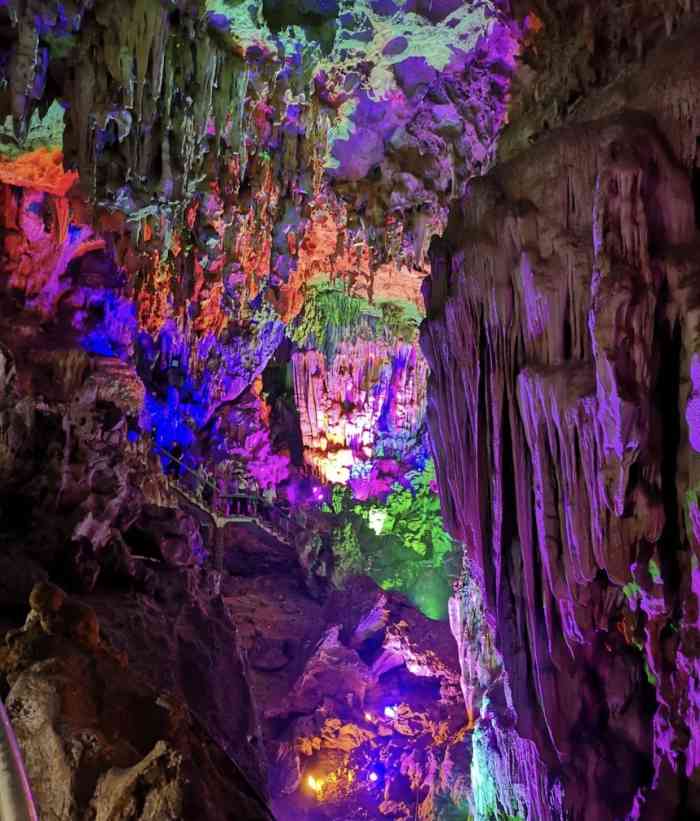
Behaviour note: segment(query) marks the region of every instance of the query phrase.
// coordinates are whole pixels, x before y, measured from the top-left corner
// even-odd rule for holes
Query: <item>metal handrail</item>
[[[182,457],[177,457],[167,449],[155,444],[155,448],[166,455],[170,459],[175,462],[186,471],[190,473],[200,483],[207,486],[218,493],[219,491],[216,483],[205,477],[202,477],[198,471],[194,470],[185,463]],[[263,500],[259,494],[253,494],[235,493],[233,494],[221,494],[223,498],[245,498],[253,500]]]
[[[182,457],[177,456],[164,447],[154,443],[154,448],[164,454],[195,478],[198,484],[204,485],[210,488],[222,498],[229,500],[239,500],[254,501],[256,505],[255,513],[251,515],[241,514],[237,516],[219,516],[202,501],[197,501],[198,506],[202,507],[209,515],[218,519],[235,521],[241,519],[246,519],[257,522],[266,530],[270,530],[262,524],[267,521],[265,516],[261,515],[261,509],[260,502],[264,503],[263,497],[259,494],[246,494],[242,493],[226,494],[221,494],[215,482],[210,480],[188,466]],[[292,517],[277,508],[278,514],[284,522],[284,537],[289,536],[293,522]],[[176,489],[188,499],[189,495],[176,483]],[[276,528],[274,523],[270,522],[273,528],[279,532],[271,534],[280,539],[279,528]]]
[[[39,821],[29,782],[24,765],[21,751],[4,704],[0,698],[0,821]]]

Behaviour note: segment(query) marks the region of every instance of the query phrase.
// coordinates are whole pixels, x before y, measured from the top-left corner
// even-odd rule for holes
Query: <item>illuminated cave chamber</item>
[[[699,818],[697,782],[697,422],[696,299],[698,135],[698,3],[632,2],[603,9],[580,3],[431,0],[175,0],[11,1],[0,10],[0,687],[40,817],[117,819],[437,820]]]

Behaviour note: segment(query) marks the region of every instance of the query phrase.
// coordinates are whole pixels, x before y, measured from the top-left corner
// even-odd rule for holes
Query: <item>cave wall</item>
[[[460,646],[465,694],[478,719],[473,750],[485,750],[482,817],[527,809],[530,817],[615,818],[698,817],[697,783],[698,586],[696,391],[697,162],[700,104],[696,20],[691,4],[663,11],[639,4],[639,57],[621,60],[613,11],[595,18],[591,3],[569,13],[589,15],[589,29],[567,25],[565,13],[541,4],[542,37],[532,59],[542,67],[559,57],[557,72],[515,76],[515,116],[503,134],[503,159],[453,207],[446,233],[431,246],[432,273],[424,289],[428,317],[422,328],[422,346],[430,366],[428,409],[443,510],[451,534],[464,542],[466,566],[478,589],[465,582],[452,601],[452,624]],[[564,102],[556,87],[582,56],[594,67],[603,37],[610,43],[618,45],[599,52],[597,75],[582,84],[574,111],[560,107],[559,128],[542,129],[543,108]],[[525,80],[553,96],[523,94]],[[597,36],[581,51],[586,31]],[[489,631],[486,644],[475,623]]]

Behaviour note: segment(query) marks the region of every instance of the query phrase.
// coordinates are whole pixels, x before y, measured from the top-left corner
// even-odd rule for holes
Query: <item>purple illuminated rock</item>
[[[51,577],[95,606],[100,626],[69,596],[68,614],[34,613],[28,627],[0,645],[0,659],[45,810],[112,817],[115,806],[166,805],[171,818],[215,818],[251,805],[250,784],[265,790],[265,761],[279,821],[368,817],[407,818],[651,819],[699,817],[700,363],[697,209],[698,4],[634,0],[621,4],[429,0],[223,2],[210,15],[193,3],[28,0],[2,10],[4,105],[0,270],[0,616],[3,633],[23,617],[30,585]],[[397,326],[396,301],[414,302],[434,234],[423,344],[432,369],[429,413],[444,518],[464,546],[464,570],[450,602],[450,624],[424,619],[407,601],[360,578],[334,591],[334,552],[353,551],[331,484],[349,484],[362,511],[386,501],[426,460],[424,368],[411,332]],[[200,468],[213,478],[218,514],[231,487],[261,488],[269,521],[295,523],[284,540],[252,517],[221,528],[193,487]],[[314,316],[310,293],[322,282],[343,294],[324,316]],[[49,140],[53,173],[11,159]],[[55,193],[62,162],[81,176],[64,197]],[[187,784],[201,791],[192,811],[176,806]],[[95,635],[113,650],[118,670],[95,651]],[[306,323],[329,344],[300,339]],[[420,595],[433,590],[432,570],[421,577]],[[57,122],[41,119],[59,101]]]
[[[416,13],[423,15],[432,22],[441,22],[451,14],[463,5],[462,0],[416,0],[415,5],[415,9]]]
[[[410,57],[393,65],[393,69],[397,84],[406,94],[407,96],[412,97],[416,92],[425,90],[437,79],[437,72],[424,57]]]
[[[429,411],[443,510],[453,534],[465,542],[470,581],[453,602],[452,624],[460,649],[465,697],[478,717],[474,752],[492,777],[499,803],[514,815],[523,810],[512,784],[523,784],[527,805],[537,818],[557,818],[562,811],[596,819],[655,818],[667,811],[696,813],[697,797],[682,796],[684,778],[697,779],[697,766],[681,764],[674,747],[695,761],[694,736],[698,649],[695,643],[698,493],[696,380],[695,287],[686,273],[696,264],[696,230],[687,126],[650,92],[662,64],[670,98],[688,83],[688,67],[697,61],[689,31],[673,64],[670,44],[623,92],[621,86],[589,105],[592,122],[569,124],[473,184],[469,196],[454,208],[446,235],[432,245],[432,278],[424,290],[429,318],[422,328],[423,348],[430,364]],[[608,114],[622,102],[633,108],[645,108],[649,114]]]
[[[333,157],[338,163],[338,167],[332,172],[339,177],[351,181],[358,181],[364,179],[376,167],[380,165],[384,157],[384,142],[381,134],[369,128],[359,127],[353,133],[349,140],[336,140],[333,150]]]
[[[383,54],[387,56],[393,56],[401,54],[408,46],[408,42],[406,38],[402,36],[398,36],[389,41],[383,49]]]

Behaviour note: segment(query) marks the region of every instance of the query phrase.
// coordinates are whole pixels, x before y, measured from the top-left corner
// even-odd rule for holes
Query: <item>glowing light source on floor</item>
[[[366,721],[372,721],[373,719],[373,717],[371,713],[367,712],[365,712],[364,717]]]
[[[392,719],[396,718],[398,714],[397,707],[395,706],[386,706],[384,709],[384,713],[385,717]]]
[[[373,771],[369,773],[369,779],[372,783],[377,782],[379,777],[377,773]]]

